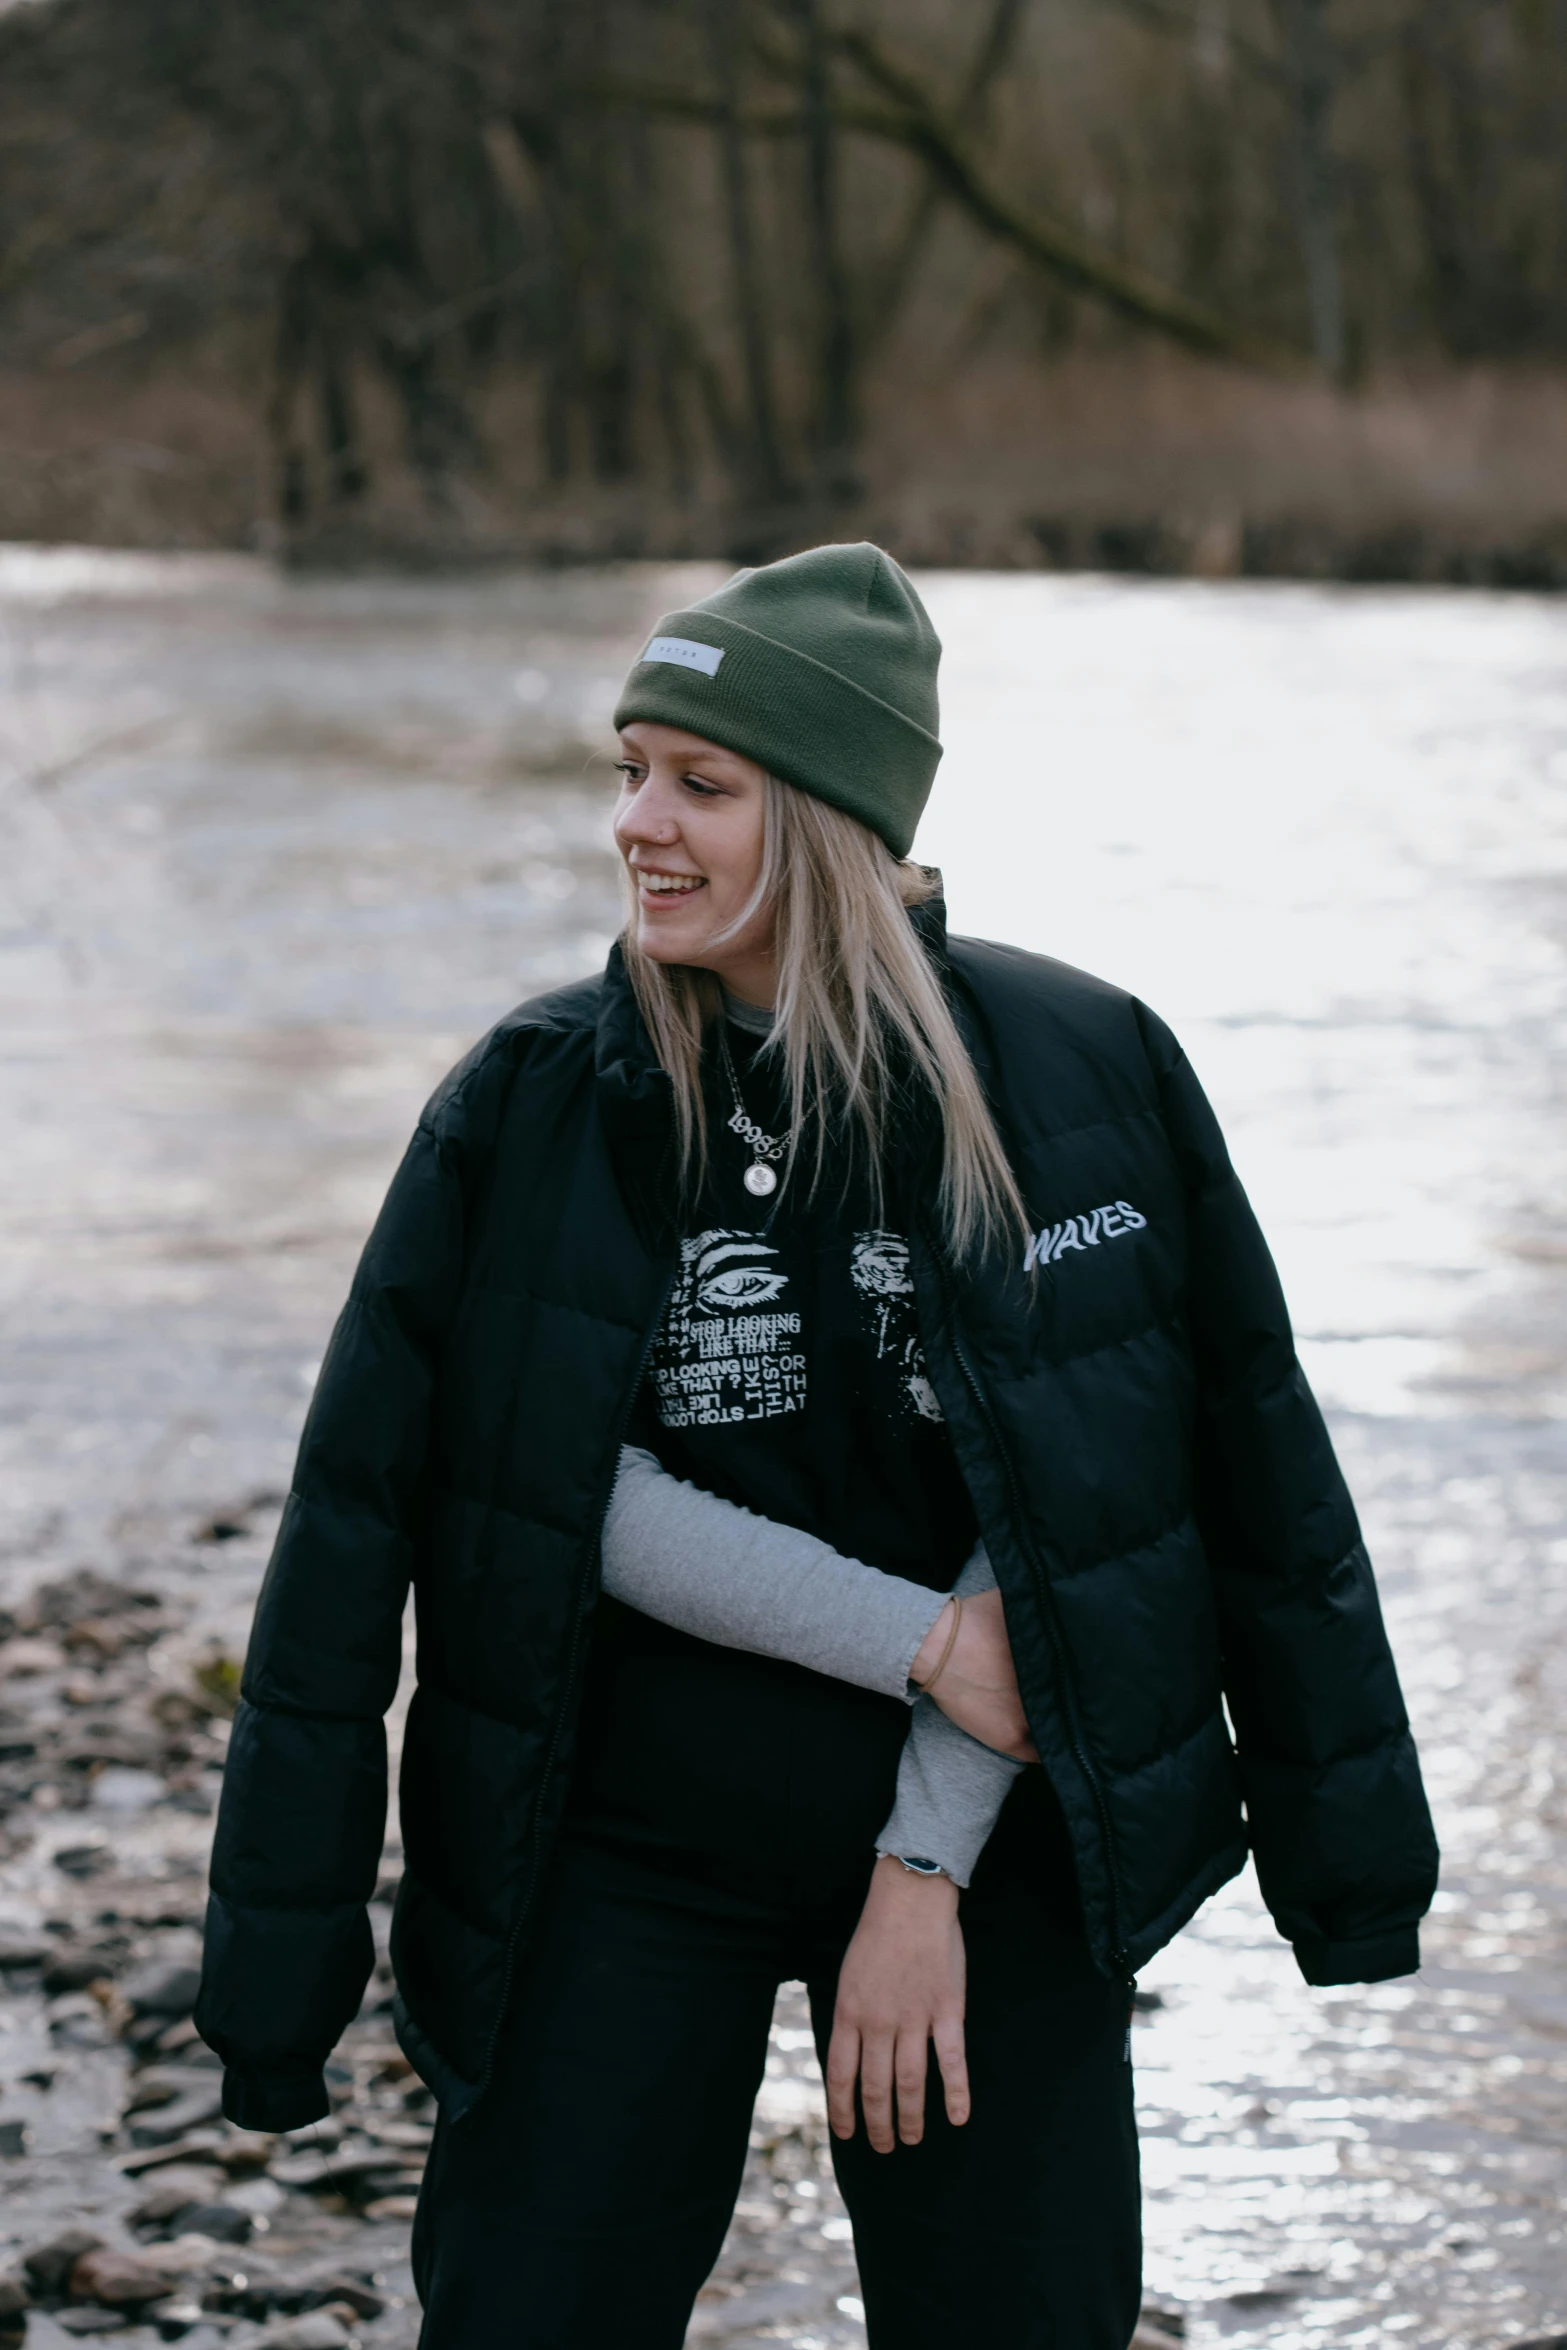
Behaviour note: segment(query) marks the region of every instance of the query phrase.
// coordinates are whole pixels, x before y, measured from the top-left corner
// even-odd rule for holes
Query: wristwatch
[[[944,1874],[943,1866],[937,1861],[926,1857],[891,1854],[906,1871],[924,1877],[930,1877]]]

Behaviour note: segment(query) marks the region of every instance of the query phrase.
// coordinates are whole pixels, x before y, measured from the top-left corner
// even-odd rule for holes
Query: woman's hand
[[[959,1727],[983,1744],[1014,1759],[1032,1763],[1038,1760],[1022,1705],[1006,1630],[1000,1591],[992,1589],[964,1599],[957,1639],[929,1695]],[[939,1665],[951,1630],[953,1602],[943,1609],[914,1660],[910,1679],[920,1688]]]
[[[964,2124],[971,2110],[964,2041],[965,1952],[958,1916],[958,1888],[949,1877],[916,1875],[891,1856],[877,1860],[861,1917],[841,1967],[826,2073],[829,2119],[834,2134],[845,2139],[854,2135],[856,2081],[870,2143],[877,2152],[891,2152],[897,2139],[915,2145],[923,2136],[929,2043],[934,2042],[943,2080],[948,2120]]]

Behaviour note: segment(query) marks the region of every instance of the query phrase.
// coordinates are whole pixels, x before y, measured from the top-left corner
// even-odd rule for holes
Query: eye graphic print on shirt
[[[652,1378],[660,1422],[670,1429],[781,1416],[805,1408],[806,1380],[800,1313],[779,1306],[789,1287],[789,1276],[775,1264],[779,1252],[758,1235],[717,1227],[682,1241],[680,1270],[653,1356]]]
[[[877,1359],[892,1361],[904,1411],[938,1423],[944,1416],[930,1380],[919,1334],[908,1243],[901,1235],[882,1229],[856,1234],[851,1249],[851,1276],[867,1331],[874,1343]]]

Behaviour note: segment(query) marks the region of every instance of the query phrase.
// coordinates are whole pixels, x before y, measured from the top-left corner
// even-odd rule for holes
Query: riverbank
[[[696,474],[680,497],[659,479],[656,459],[623,483],[540,484],[537,393],[530,381],[495,381],[476,411],[481,459],[434,490],[405,464],[395,421],[372,385],[364,387],[366,493],[334,505],[315,484],[302,520],[280,522],[270,451],[248,380],[210,354],[140,363],[122,353],[59,368],[0,371],[0,539],[172,550],[261,550],[313,570],[452,570],[630,560],[750,560],[829,537],[872,536],[914,567],[1103,572],[1132,576],[1414,582],[1552,591],[1567,587],[1567,375],[1486,367],[1378,380],[1346,393],[1197,362],[1174,353],[1092,351],[1044,364],[994,358],[958,371],[913,357],[872,385],[861,496],[830,508],[801,495],[741,511]]]

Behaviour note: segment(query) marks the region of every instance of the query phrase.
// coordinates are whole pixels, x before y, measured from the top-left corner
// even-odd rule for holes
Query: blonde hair
[[[812,1190],[821,1175],[831,1123],[846,1118],[859,1131],[878,1215],[888,1135],[912,1079],[935,1099],[943,1134],[938,1212],[949,1249],[958,1260],[1028,1230],[1020,1194],[968,1051],[909,918],[909,909],[933,895],[938,882],[926,869],[898,861],[880,838],[854,818],[768,775],[761,868],[749,902],[719,938],[735,938],[765,906],[772,908],[778,976],[774,1021],[763,1048],[781,1055],[789,1100],[791,1138],[784,1179],[793,1174],[806,1134],[814,1141]],[[633,917],[621,938],[628,975],[659,1060],[672,1080],[682,1180],[699,1185],[707,1164],[708,1132],[701,1068],[704,1037],[722,1009],[716,975],[700,967],[660,964],[638,950]]]

